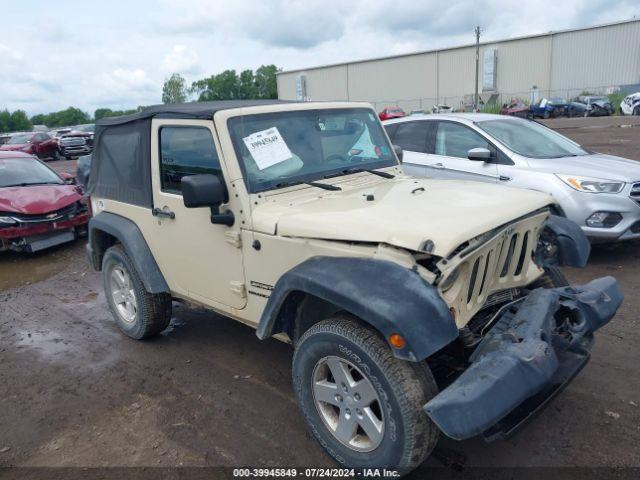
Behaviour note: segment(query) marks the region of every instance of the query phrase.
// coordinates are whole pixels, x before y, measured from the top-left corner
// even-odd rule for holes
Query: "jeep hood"
[[[383,243],[415,251],[420,250],[426,240],[434,242],[433,255],[445,256],[465,241],[553,203],[552,196],[533,191],[473,182],[409,178],[404,176],[393,179],[378,179],[367,184],[350,182],[333,183],[342,187],[343,191],[329,192],[313,187],[305,187],[267,195],[264,201],[252,209],[253,230],[273,235],[342,241]]]

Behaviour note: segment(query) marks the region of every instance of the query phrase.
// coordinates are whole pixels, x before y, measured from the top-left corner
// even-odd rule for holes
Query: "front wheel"
[[[361,324],[351,317],[341,316],[316,323],[303,335],[297,344],[293,360],[293,383],[297,399],[311,432],[328,453],[339,463],[349,468],[387,468],[406,473],[421,464],[435,446],[438,438],[438,429],[422,410],[423,405],[438,393],[436,384],[426,364],[411,363],[395,358],[387,344],[377,332]]]
[[[159,333],[169,325],[171,317],[171,297],[168,293],[150,294],[145,288],[131,260],[121,245],[114,245],[105,251],[102,266],[104,288],[109,307],[118,326],[123,333],[131,338],[139,340],[147,338]]]

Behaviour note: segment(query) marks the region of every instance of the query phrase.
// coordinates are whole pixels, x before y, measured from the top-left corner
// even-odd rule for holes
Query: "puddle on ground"
[[[18,341],[15,344],[20,347],[25,347],[29,349],[34,349],[44,356],[51,357],[70,351],[69,340],[67,340],[59,333],[52,331],[36,331],[31,332],[20,332]]]
[[[71,262],[77,262],[78,256],[84,254],[85,239],[80,239],[73,242],[35,253],[0,252],[0,291],[22,286],[42,281],[60,272]]]

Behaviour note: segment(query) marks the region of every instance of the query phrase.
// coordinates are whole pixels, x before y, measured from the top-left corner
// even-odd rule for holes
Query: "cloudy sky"
[[[0,37],[0,109],[25,109],[29,114],[46,113],[73,105],[91,113],[98,107],[127,108],[160,102],[162,81],[173,72],[180,72],[190,81],[232,68],[239,70],[272,63],[287,69],[472,43],[474,25],[479,24],[484,28],[484,41],[608,22],[640,16],[640,0],[446,0],[112,0],[105,2],[66,0],[60,2],[20,0],[2,2],[1,16],[3,33]]]

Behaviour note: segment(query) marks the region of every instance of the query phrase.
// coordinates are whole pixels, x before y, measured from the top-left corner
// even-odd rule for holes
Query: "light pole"
[[[474,111],[477,112],[479,103],[479,92],[478,88],[479,78],[479,43],[481,32],[481,27],[477,25],[474,31],[476,38],[476,61],[475,80]]]

